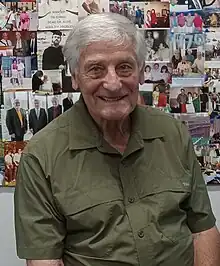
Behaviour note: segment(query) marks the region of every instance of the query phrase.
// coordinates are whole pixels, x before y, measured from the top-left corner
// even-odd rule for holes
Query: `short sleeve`
[[[192,178],[191,195],[189,199],[187,210],[187,219],[188,225],[192,233],[196,233],[204,231],[210,229],[215,226],[216,220],[214,215],[212,211],[211,203],[209,197],[206,184],[202,175],[201,169],[197,159],[195,153],[192,141],[189,135],[187,127],[183,124],[183,131],[182,133],[185,140],[186,146],[185,144],[186,150],[186,160],[192,174]]]
[[[50,184],[50,180],[46,176],[37,158],[29,154],[23,154],[18,168],[17,181],[14,198],[15,210],[15,228],[17,252],[19,258],[33,260],[43,260],[60,259],[63,255],[65,232],[65,220],[59,212],[56,207],[52,193]]]

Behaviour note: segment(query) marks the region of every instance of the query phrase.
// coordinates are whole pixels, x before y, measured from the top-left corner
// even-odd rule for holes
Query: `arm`
[[[220,264],[220,235],[217,228],[213,226],[213,228],[207,230],[196,234],[193,234],[194,246],[194,266],[219,266]]]
[[[64,266],[64,265],[62,261],[63,260],[40,260],[42,261],[36,260],[27,260],[27,264],[25,265],[30,266]]]

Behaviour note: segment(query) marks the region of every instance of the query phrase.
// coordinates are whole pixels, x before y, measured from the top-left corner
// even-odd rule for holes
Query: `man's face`
[[[34,102],[35,108],[39,108],[39,101],[36,101]]]
[[[99,119],[110,120],[121,120],[130,114],[137,104],[139,81],[143,79],[144,73],[140,72],[133,47],[130,45],[124,45],[116,46],[110,42],[97,42],[91,44],[85,49],[81,53],[78,70],[73,79],[73,87],[80,88],[81,92],[90,114]]]
[[[182,95],[186,93],[185,92],[184,90],[181,90],[181,93]]]
[[[32,32],[30,36],[31,36],[31,39],[35,39],[36,36],[34,32]]]
[[[56,46],[60,44],[61,40],[61,36],[59,35],[55,35],[55,33],[52,37],[52,43]]]
[[[8,34],[5,32],[4,34],[3,32],[2,38],[5,40],[9,39],[8,38]]]
[[[19,109],[20,107],[20,102],[18,101],[16,101],[14,105],[16,109]]]

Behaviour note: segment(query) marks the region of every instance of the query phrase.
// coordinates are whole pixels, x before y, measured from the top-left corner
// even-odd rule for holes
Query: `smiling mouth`
[[[116,102],[121,100],[125,98],[126,96],[112,97],[105,97],[99,96],[100,99],[107,102]]]

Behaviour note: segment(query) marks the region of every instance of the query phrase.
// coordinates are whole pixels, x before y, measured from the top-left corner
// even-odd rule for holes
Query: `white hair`
[[[93,42],[102,41],[112,41],[119,45],[129,43],[135,46],[134,47],[139,67],[142,68],[145,62],[146,48],[143,34],[136,27],[132,21],[123,16],[116,13],[102,13],[98,14],[93,14],[88,16],[76,24],[71,31],[66,41],[63,51],[65,57],[69,66],[71,74],[77,68],[79,60],[81,50],[86,47]]]

